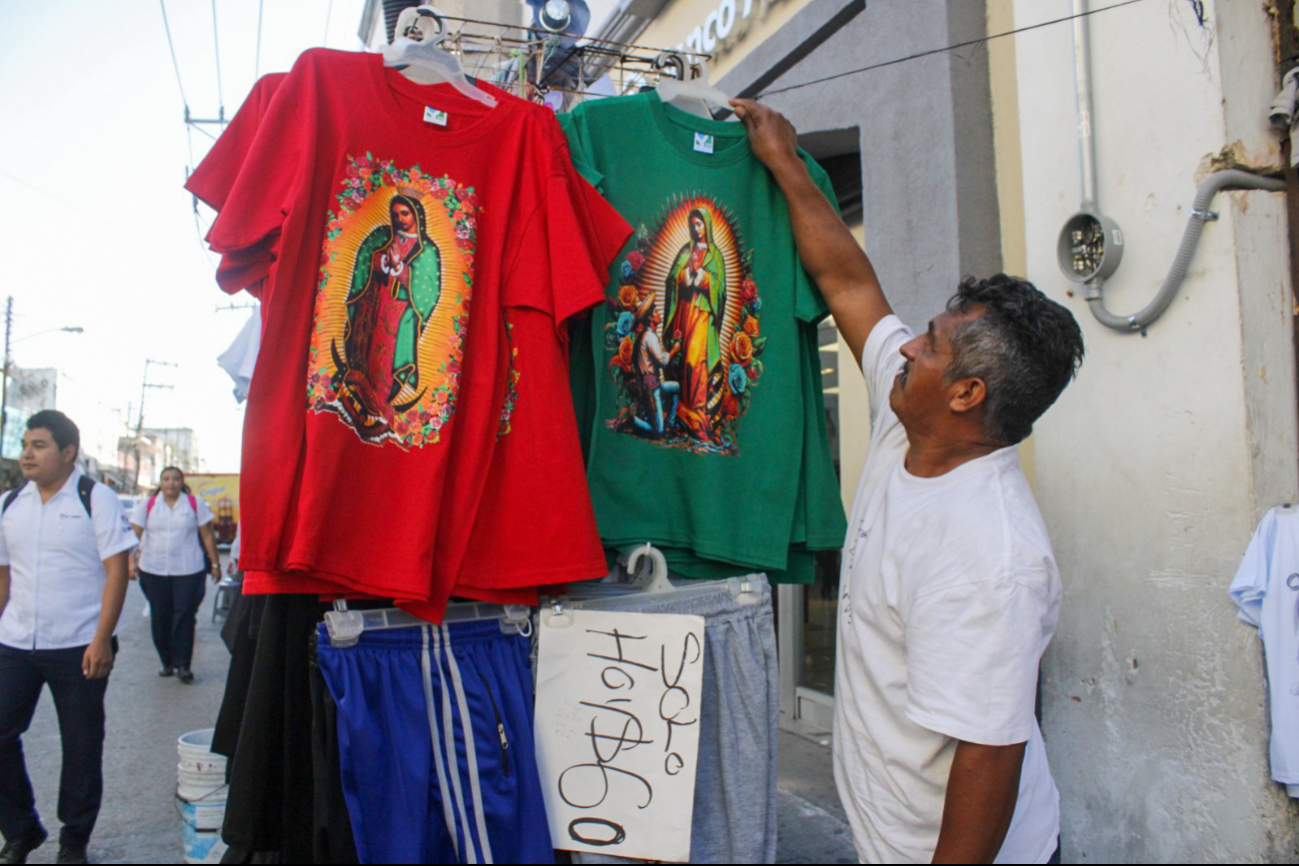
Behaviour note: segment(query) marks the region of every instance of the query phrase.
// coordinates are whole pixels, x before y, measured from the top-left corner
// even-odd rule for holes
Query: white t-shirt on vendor
[[[862,359],[875,419],[867,459],[855,501],[844,552],[838,624],[834,737],[835,779],[864,863],[930,862],[939,834],[950,770],[958,740],[993,746],[1027,743],[1015,812],[996,863],[1046,863],[1055,851],[1059,832],[1059,801],[1034,713],[1038,665],[1056,626],[1062,586],[1047,532],[1013,447],[1001,449],[932,479],[913,476],[903,467],[909,441],[887,398],[904,361],[898,350],[913,334],[893,315],[876,325],[865,345]]]

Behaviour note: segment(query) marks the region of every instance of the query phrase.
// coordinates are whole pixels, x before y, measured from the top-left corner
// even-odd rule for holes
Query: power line
[[[216,9],[216,0],[212,0],[211,5],[212,9],[213,27],[214,49],[218,87],[218,96],[220,112],[219,117],[224,121],[224,105],[219,46],[218,31]]]
[[[175,52],[174,45],[170,31],[165,5],[165,0],[159,0],[166,34],[178,85],[186,111],[187,117],[189,112],[187,99],[185,95]]]
[[[332,15],[333,0],[329,0],[325,25],[324,34],[322,38],[321,44],[326,46],[328,39],[329,26]]]
[[[0,167],[0,178],[4,178],[16,184],[66,206],[72,206],[63,199],[20,178]]]
[[[909,61],[980,44],[996,39],[1017,34],[1132,5],[1144,0],[1125,0],[1112,5],[1027,26],[1013,30],[961,42],[939,48],[933,49],[812,80],[779,88],[771,89],[758,94],[757,99],[767,96],[813,85]]]
[[[259,0],[258,22],[257,31],[254,82],[259,78],[260,60],[260,47],[262,31],[263,11],[264,0]]]

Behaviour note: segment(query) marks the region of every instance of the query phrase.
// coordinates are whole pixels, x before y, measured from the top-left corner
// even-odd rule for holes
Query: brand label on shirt
[[[437,110],[430,107],[426,107],[424,113],[423,121],[436,125],[446,127],[448,120],[448,115],[446,111]]]
[[[714,137],[713,135],[696,132],[694,135],[694,150],[698,152],[710,154],[714,153]]]

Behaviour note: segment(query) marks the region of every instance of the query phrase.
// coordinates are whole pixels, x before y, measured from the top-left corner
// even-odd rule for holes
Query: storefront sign
[[[605,854],[637,859],[683,862],[689,859],[699,726],[704,647],[704,619],[698,616],[581,611],[542,612],[535,723],[537,754],[554,848]]]
[[[714,54],[722,43],[735,33],[740,22],[748,19],[753,12],[756,5],[759,10],[777,0],[735,0],[724,0],[708,14],[700,25],[695,26],[685,41],[677,46],[677,50],[695,53]]]

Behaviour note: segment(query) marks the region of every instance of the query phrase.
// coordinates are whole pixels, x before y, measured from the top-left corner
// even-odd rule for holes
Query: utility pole
[[[142,384],[142,392],[138,415],[134,446],[135,457],[134,492],[138,493],[140,488],[139,484],[141,465],[140,448],[144,418],[145,396],[149,388],[171,390],[173,385],[156,384],[148,382],[150,365],[177,367],[176,363],[147,359]]]
[[[9,296],[6,304],[4,349],[3,362],[3,383],[0,387],[0,459],[3,455],[3,447],[7,409],[7,389],[10,370],[10,344],[13,315],[13,297]]]

